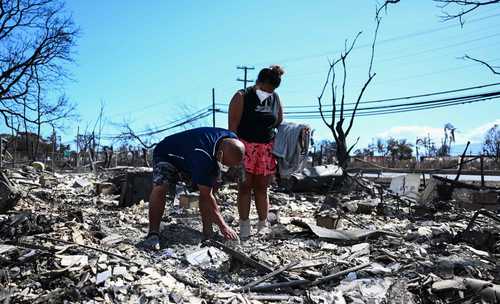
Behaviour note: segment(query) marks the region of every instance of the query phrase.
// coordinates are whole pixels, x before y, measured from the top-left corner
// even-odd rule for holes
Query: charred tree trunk
[[[146,148],[142,148],[142,151],[144,163],[146,167],[147,167],[151,166],[149,165],[148,154],[148,150]]]
[[[336,180],[336,186],[343,184],[347,177],[346,170],[348,166],[351,152],[357,143],[359,137],[354,144],[348,146],[347,139],[352,129],[358,108],[360,102],[367,88],[376,74],[372,71],[376,44],[379,27],[382,19],[381,12],[387,9],[388,4],[393,4],[399,2],[399,0],[386,0],[384,4],[377,9],[375,17],[375,28],[373,40],[371,46],[371,55],[369,59],[368,76],[357,97],[352,108],[346,108],[347,60],[357,41],[362,32],[357,34],[349,46],[346,39],[344,50],[338,59],[331,61],[327,76],[320,95],[318,98],[319,111],[322,119],[325,124],[331,131],[336,143],[336,153],[338,164],[343,170],[342,178]],[[329,83],[331,87],[331,103],[332,109],[327,112],[323,107],[322,99]],[[340,86],[341,87],[337,87],[336,76],[336,69],[337,65],[341,65],[342,76]]]
[[[38,156],[39,146],[41,134],[41,124],[40,120],[41,116],[40,117],[40,112],[38,112],[37,123],[37,138],[36,136],[37,142],[36,140],[34,151],[34,155],[33,159],[34,161],[37,160]],[[40,103],[38,101],[38,107],[40,107]],[[40,111],[39,109],[38,111]]]
[[[337,143],[337,151],[336,149],[338,164],[341,168],[345,170],[347,168],[350,158],[345,140],[345,138],[340,139],[342,138],[339,137],[339,139]]]

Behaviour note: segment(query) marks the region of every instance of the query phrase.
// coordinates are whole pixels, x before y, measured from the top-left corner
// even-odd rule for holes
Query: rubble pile
[[[0,303],[92,303],[96,302],[113,303],[253,303],[264,302],[301,303],[481,303],[496,303],[500,297],[500,267],[497,256],[500,252],[500,221],[494,212],[482,209],[478,211],[463,208],[453,200],[445,202],[435,198],[423,208],[413,199],[393,194],[363,180],[351,184],[351,188],[321,193],[288,193],[271,190],[270,228],[242,242],[226,242],[220,237],[204,241],[201,234],[201,225],[196,205],[181,196],[168,206],[162,223],[161,250],[157,252],[146,252],[135,246],[147,233],[147,202],[143,201],[128,207],[121,206],[119,189],[109,182],[114,173],[108,172],[104,175],[68,173],[56,174],[27,167],[22,170],[7,171],[8,178],[21,195],[16,207],[0,216]],[[217,197],[226,222],[237,229],[237,190],[233,183],[219,190]]]

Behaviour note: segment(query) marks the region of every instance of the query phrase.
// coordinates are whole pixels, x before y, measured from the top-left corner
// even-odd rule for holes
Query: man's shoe
[[[259,232],[267,228],[268,227],[268,223],[267,220],[259,220],[257,224],[257,231]]]
[[[265,235],[269,234],[271,230],[270,231],[269,225],[267,220],[260,221],[260,219],[257,224],[257,233],[260,235]]]
[[[146,250],[159,251],[160,249],[160,244],[159,233],[153,232],[152,232],[147,235],[145,239],[138,244],[138,247],[140,247]]]

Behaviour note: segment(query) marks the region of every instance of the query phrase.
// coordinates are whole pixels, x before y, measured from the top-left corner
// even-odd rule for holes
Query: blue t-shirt
[[[154,158],[158,161],[165,161],[170,163],[182,172],[190,175],[193,183],[210,187],[214,186],[219,173],[216,157],[216,148],[219,141],[224,138],[237,138],[236,134],[228,130],[220,128],[203,127],[189,130],[168,136],[158,143],[153,152]]]

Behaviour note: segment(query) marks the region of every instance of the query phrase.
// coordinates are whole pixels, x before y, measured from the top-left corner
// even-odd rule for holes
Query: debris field
[[[187,194],[182,188],[174,202],[169,203],[162,222],[161,250],[157,252],[144,251],[136,246],[148,232],[147,199],[125,207],[120,201],[123,193],[114,182],[120,171],[110,170],[99,173],[52,173],[27,166],[22,169],[4,171],[6,177],[18,192],[19,200],[15,207],[0,214],[0,303],[308,303],[500,303],[500,265],[498,259],[500,252],[500,219],[497,215],[498,189],[491,185],[488,189],[459,189],[459,185],[436,179],[430,180],[418,199],[394,193],[362,178],[351,176],[342,188],[336,190],[294,193],[275,186],[270,191],[270,228],[241,242],[226,242],[220,236],[203,241],[195,194]],[[228,224],[237,229],[237,185],[229,183],[219,189],[216,195],[223,215]],[[470,197],[485,201],[494,198],[490,205],[471,206]],[[450,197],[443,199],[446,186],[456,189]]]

